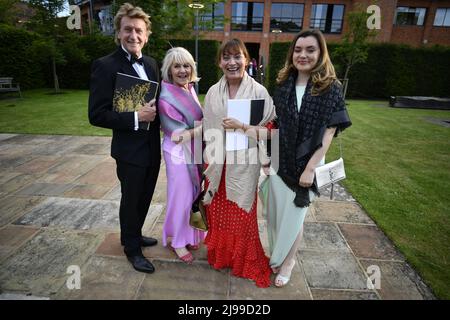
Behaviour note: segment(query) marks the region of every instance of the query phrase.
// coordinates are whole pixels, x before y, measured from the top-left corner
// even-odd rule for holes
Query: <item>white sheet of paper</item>
[[[251,103],[251,99],[229,99],[228,101],[227,116],[234,118],[248,125],[250,121]],[[226,132],[226,151],[235,151],[249,148],[248,147],[248,138],[245,134],[238,132]]]

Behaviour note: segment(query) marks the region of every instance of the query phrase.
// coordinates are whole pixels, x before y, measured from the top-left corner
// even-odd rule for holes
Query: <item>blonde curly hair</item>
[[[124,3],[119,9],[114,19],[115,37],[115,43],[119,45],[121,40],[118,38],[118,34],[120,31],[122,18],[125,17],[142,19],[145,23],[147,28],[147,38],[151,33],[151,25],[150,16],[144,12],[142,8],[136,7],[129,3]]]

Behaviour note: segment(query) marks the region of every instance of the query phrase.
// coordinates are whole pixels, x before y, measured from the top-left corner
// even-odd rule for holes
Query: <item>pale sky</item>
[[[60,17],[69,16],[69,5],[67,0],[65,1],[64,10],[62,12],[58,13],[58,15],[56,16]]]

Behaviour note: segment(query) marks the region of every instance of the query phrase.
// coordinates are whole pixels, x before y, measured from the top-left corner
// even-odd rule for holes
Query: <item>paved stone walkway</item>
[[[116,177],[114,160],[109,156],[110,137],[90,137],[0,134],[0,299],[289,299],[434,299],[433,295],[415,271],[406,263],[404,258],[352,197],[339,185],[335,190],[335,200],[329,200],[329,190],[325,190],[322,197],[316,201],[305,221],[303,242],[297,256],[297,261],[290,283],[283,289],[272,287],[261,290],[248,280],[231,276],[229,270],[216,271],[209,267],[204,246],[195,253],[196,262],[189,266],[180,262],[172,252],[160,245],[145,249],[144,254],[154,262],[157,271],[150,275],[134,271],[124,256],[119,241],[118,207],[120,196],[120,186]],[[146,234],[161,239],[164,218],[166,178],[164,165],[162,166],[153,201],[144,228]],[[68,289],[67,279],[75,274],[67,272],[69,266],[79,266],[81,273],[81,289]],[[259,214],[260,235],[264,246],[267,251],[266,220]],[[380,280],[371,287],[366,278],[378,276]]]

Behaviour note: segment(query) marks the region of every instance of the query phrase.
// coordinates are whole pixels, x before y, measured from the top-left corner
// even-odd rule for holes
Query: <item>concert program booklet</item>
[[[159,83],[154,81],[146,80],[133,76],[121,73],[117,73],[113,101],[113,110],[119,112],[132,112],[139,111],[143,104],[150,101],[155,98],[158,89]],[[139,122],[139,129],[148,130],[150,129],[150,122]]]

